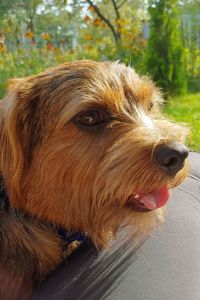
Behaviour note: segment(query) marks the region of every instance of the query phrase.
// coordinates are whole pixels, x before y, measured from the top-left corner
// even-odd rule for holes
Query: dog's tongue
[[[139,201],[143,203],[147,209],[148,208],[149,210],[153,210],[161,207],[165,205],[167,202],[169,198],[169,192],[167,188],[168,187],[163,187],[150,193],[140,197]]]

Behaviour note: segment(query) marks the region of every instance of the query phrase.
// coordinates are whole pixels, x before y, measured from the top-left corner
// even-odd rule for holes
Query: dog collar
[[[76,241],[80,243],[84,241],[85,240],[85,236],[84,234],[80,232],[68,231],[62,228],[58,228],[57,233],[63,240],[66,246],[67,246]]]
[[[69,231],[61,227],[58,227],[57,232],[56,230],[58,236],[60,236],[63,240],[66,247],[70,245],[72,243],[76,241],[80,243],[85,239],[85,235],[79,232]],[[0,174],[0,210],[5,211],[3,212],[8,212],[10,205],[9,199],[7,194],[4,180],[2,174]],[[52,227],[53,227],[55,228],[56,227],[52,225]]]

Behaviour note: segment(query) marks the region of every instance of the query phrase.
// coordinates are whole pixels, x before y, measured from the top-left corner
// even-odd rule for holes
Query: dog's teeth
[[[139,194],[137,194],[133,197],[136,199],[140,198]]]

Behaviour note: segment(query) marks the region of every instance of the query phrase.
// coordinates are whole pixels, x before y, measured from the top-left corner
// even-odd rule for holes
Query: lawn
[[[197,94],[188,94],[180,96],[176,96],[170,99],[168,103],[165,107],[164,110],[168,117],[176,121],[186,123],[190,127],[191,131],[191,137],[189,137],[188,142],[189,147],[193,150],[200,151],[200,93],[195,93]]]

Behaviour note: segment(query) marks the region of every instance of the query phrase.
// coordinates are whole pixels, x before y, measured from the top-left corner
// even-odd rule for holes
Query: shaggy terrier
[[[51,68],[41,74],[20,79],[11,80],[7,96],[1,101],[0,138],[1,145],[0,158],[1,181],[0,186],[0,299],[27,299],[35,287],[53,270],[63,261],[66,251],[75,240],[89,239],[99,249],[107,249],[121,225],[127,225],[130,231],[138,236],[149,232],[158,224],[162,222],[170,189],[181,183],[186,176],[188,149],[183,145],[188,129],[169,121],[161,114],[160,109],[163,101],[161,92],[150,79],[137,75],[134,70],[122,64],[107,62],[77,61]]]

